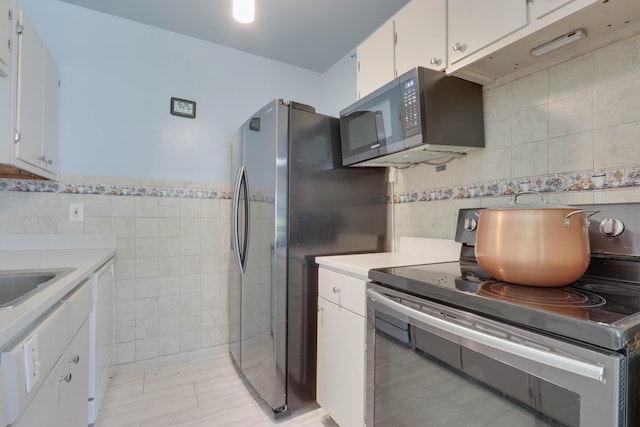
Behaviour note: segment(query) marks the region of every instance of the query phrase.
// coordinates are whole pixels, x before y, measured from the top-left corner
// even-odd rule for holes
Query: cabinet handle
[[[438,66],[442,63],[442,60],[436,57],[432,57],[430,61],[430,64]]]
[[[338,287],[334,286],[333,289],[333,293],[339,293],[340,291],[340,289]]]
[[[75,356],[69,359],[70,364],[71,363],[78,364],[80,359],[79,355],[75,355]]]
[[[46,161],[46,157],[43,155],[39,157],[38,156],[37,160],[44,161]]]
[[[453,47],[453,51],[465,52],[463,51],[466,50],[466,45],[459,43],[454,43]]]
[[[72,379],[72,375],[70,372],[68,373],[60,379],[60,382],[63,382],[70,383]]]
[[[52,160],[50,159],[45,162],[50,165],[52,164]]]

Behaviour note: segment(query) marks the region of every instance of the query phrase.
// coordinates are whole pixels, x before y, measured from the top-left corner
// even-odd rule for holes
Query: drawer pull
[[[75,355],[75,356],[69,359],[70,364],[71,363],[78,364],[80,359],[79,356],[80,355]]]
[[[333,293],[339,293],[340,291],[340,289],[338,287],[334,286],[333,289]]]
[[[60,382],[65,381],[63,382],[70,383],[72,379],[72,374],[70,372],[65,375],[66,376],[61,377]]]

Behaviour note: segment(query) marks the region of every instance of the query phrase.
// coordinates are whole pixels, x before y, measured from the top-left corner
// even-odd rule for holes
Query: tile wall
[[[640,202],[640,36],[636,35],[590,53],[510,82],[484,89],[484,106],[486,147],[447,164],[447,170],[436,173],[435,166],[421,165],[399,170],[397,183],[393,184],[395,236],[403,235],[453,238],[458,209],[462,207],[488,206],[509,203],[512,194],[527,186],[533,190],[541,191],[549,201],[557,203],[591,203]],[[601,172],[605,174],[603,186],[592,175]]]
[[[230,215],[229,185],[217,186],[177,182],[164,183],[89,177],[63,177],[60,182],[0,180],[0,230],[0,234],[11,233],[39,234],[58,233],[114,233],[117,237],[115,310],[116,364],[124,364],[226,346],[228,339],[228,290]],[[69,222],[69,205],[72,201],[84,203],[84,222]]]

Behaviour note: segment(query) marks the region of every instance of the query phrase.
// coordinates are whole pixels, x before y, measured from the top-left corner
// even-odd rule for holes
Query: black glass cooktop
[[[623,348],[634,335],[640,332],[640,284],[608,280],[586,276],[569,286],[550,288],[525,286],[495,281],[485,274],[474,261],[455,262],[375,269],[368,272],[371,280],[383,286],[418,297],[436,301],[530,328],[616,350]]]

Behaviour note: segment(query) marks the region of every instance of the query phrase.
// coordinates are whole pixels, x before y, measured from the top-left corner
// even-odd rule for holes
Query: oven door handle
[[[367,295],[378,303],[410,318],[422,322],[435,328],[492,348],[539,363],[604,383],[604,367],[574,359],[525,345],[478,331],[428,314],[403,305],[386,297],[372,289],[367,289]]]

